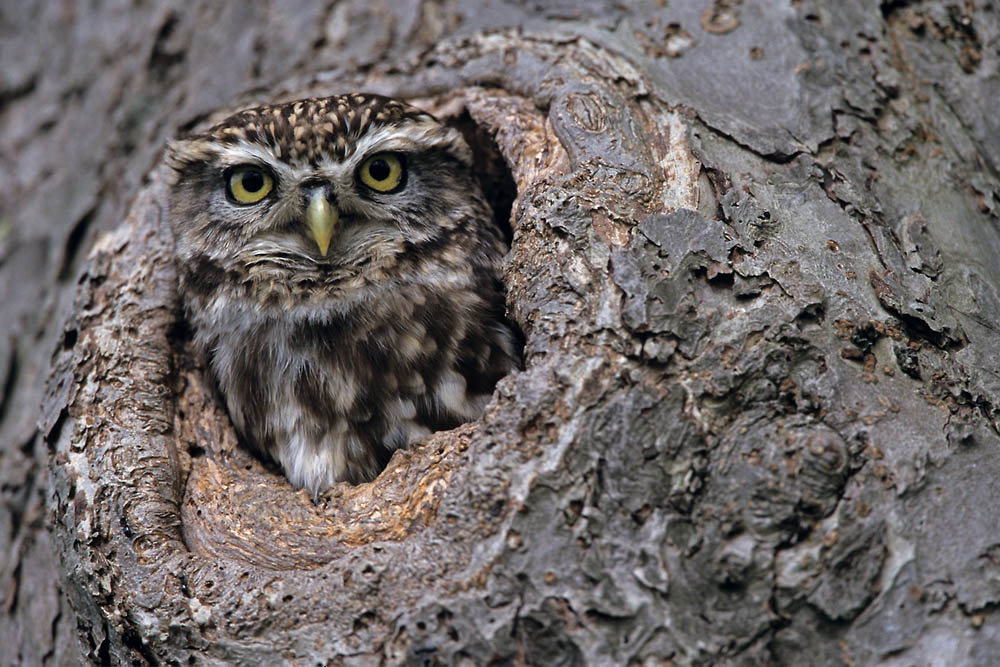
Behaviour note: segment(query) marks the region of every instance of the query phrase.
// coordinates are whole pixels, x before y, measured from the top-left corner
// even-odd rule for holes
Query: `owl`
[[[317,494],[338,480],[357,483],[375,479],[395,450],[433,431],[451,428],[481,415],[498,379],[521,365],[519,335],[506,318],[500,267],[507,247],[475,175],[472,151],[458,130],[407,104],[376,95],[354,94],[258,107],[239,112],[206,131],[171,143],[167,154],[172,173],[168,207],[185,314],[242,440],[259,453],[278,462],[293,485]]]

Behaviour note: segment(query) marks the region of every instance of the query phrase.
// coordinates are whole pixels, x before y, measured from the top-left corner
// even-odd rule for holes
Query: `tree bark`
[[[24,662],[435,664],[990,664],[1000,648],[1000,519],[992,506],[1000,422],[1000,122],[989,103],[1000,98],[1000,18],[987,1],[843,3],[718,0],[648,3],[303,2],[296,7],[166,3],[86,12],[45,4],[8,13],[6,51],[22,54],[0,79],[0,137],[9,192],[2,201],[0,383],[5,609],[0,638]],[[502,380],[484,418],[399,452],[373,484],[336,486],[318,505],[242,448],[191,344],[178,305],[160,152],[167,137],[248,104],[354,90],[404,97],[465,129],[513,242],[505,273],[510,315],[526,334],[526,369]],[[50,58],[21,25],[41,25],[55,46]],[[38,390],[54,349],[45,395]]]

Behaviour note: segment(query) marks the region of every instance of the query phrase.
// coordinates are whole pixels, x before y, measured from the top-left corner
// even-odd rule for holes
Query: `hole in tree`
[[[460,131],[473,152],[473,169],[478,177],[485,196],[493,211],[495,223],[503,232],[509,246],[513,235],[510,220],[512,207],[517,195],[515,182],[503,156],[487,130],[475,122],[466,110],[461,115],[447,119],[446,122]]]
[[[78,330],[75,328],[64,331],[63,340],[63,348],[66,350],[70,350],[75,346],[78,339]]]
[[[509,247],[513,239],[511,213],[518,193],[514,178],[500,149],[494,140],[489,125],[479,125],[464,108],[460,113],[450,116],[443,114],[437,116],[445,123],[461,132],[473,154],[472,167],[491,211],[494,223]],[[458,425],[451,417],[438,423],[434,421],[440,411],[434,408],[435,403],[429,401],[427,410],[415,399],[418,418],[424,421],[427,412],[432,416],[420,424],[434,432],[453,428]],[[183,347],[195,337],[195,332],[184,318],[179,318],[177,324],[167,333],[173,344]],[[470,380],[466,390],[471,394],[493,394],[496,382],[503,376],[495,373],[485,377],[481,383]],[[398,438],[390,442],[385,439],[383,449],[375,452],[381,471],[400,443]],[[524,335],[514,321],[507,319],[506,323],[513,333],[513,348],[517,356],[523,359]],[[363,347],[362,352],[377,367],[381,359],[379,349]],[[376,423],[378,414],[364,421],[359,410],[347,417],[359,425]],[[192,459],[205,456],[205,449],[194,444],[187,449]],[[433,316],[428,316],[427,329],[431,332],[434,326],[447,326],[436,322]],[[321,397],[309,404],[319,406],[326,405]],[[277,474],[287,473],[277,465],[273,471]],[[428,389],[435,374],[428,373]],[[266,455],[257,457],[266,463],[270,462]],[[467,368],[457,368],[460,374],[466,375]],[[243,467],[249,471],[254,467],[247,462]],[[365,480],[360,479],[347,479],[354,484]],[[246,446],[242,433],[239,440]],[[374,404],[374,400],[367,403],[360,401],[366,405]],[[476,342],[483,344],[481,336]],[[409,381],[411,376],[400,378]],[[389,435],[396,438],[390,430]]]

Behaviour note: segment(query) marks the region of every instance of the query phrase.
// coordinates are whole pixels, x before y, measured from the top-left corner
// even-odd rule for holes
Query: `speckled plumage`
[[[240,112],[205,132],[172,144],[169,158],[176,175],[169,206],[186,311],[239,432],[248,444],[279,462],[292,483],[317,493],[336,481],[362,482],[374,479],[396,449],[431,431],[447,428],[480,416],[497,380],[520,364],[515,334],[505,319],[500,269],[505,243],[471,168],[472,153],[458,131],[405,104],[373,95],[350,95],[267,106]],[[369,173],[379,177],[394,163],[402,165],[402,180],[393,192],[381,192],[365,185],[360,175],[374,157],[389,156]],[[258,203],[238,202],[233,179],[247,167],[252,188],[270,178],[273,185]],[[326,253],[314,222],[319,215],[332,231]]]

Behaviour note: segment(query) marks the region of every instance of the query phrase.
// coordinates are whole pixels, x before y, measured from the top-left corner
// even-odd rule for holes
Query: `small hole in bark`
[[[97,207],[95,206],[87,211],[76,221],[71,230],[64,247],[64,254],[59,273],[59,280],[66,280],[70,278],[77,256],[84,245],[84,241],[87,232],[96,215]]]
[[[740,593],[745,588],[742,582],[727,579],[719,583],[719,588],[721,592],[733,594]]]
[[[354,620],[353,626],[354,632],[359,632],[367,629],[374,623],[376,616],[371,612],[366,612]]]
[[[204,448],[193,444],[188,446],[188,451],[189,455],[193,458],[197,458],[203,456],[205,452]]]
[[[651,506],[647,503],[630,514],[634,522],[638,525],[643,525],[651,514],[652,510]]]
[[[141,638],[136,630],[128,625],[122,635],[122,641],[125,646],[139,654],[144,658],[146,664],[157,664],[158,662],[150,647],[144,644]],[[135,659],[132,664],[143,664],[143,662]],[[105,662],[102,656],[102,664],[113,664],[110,662]]]
[[[72,349],[75,345],[78,339],[78,330],[74,328],[65,332],[63,338],[63,348],[66,350]]]
[[[101,664],[111,665],[110,644],[110,640],[106,637],[101,643],[98,649],[98,656]]]
[[[2,374],[3,370],[2,364],[4,360],[0,359],[0,380],[3,384],[0,390],[0,423],[5,419],[8,409],[12,406],[15,385],[20,374],[20,365],[16,351],[16,349],[13,345],[10,350],[7,371],[7,376],[4,381]],[[25,454],[30,455],[30,450],[26,450]],[[34,439],[29,439],[28,442],[33,443]]]
[[[487,130],[475,122],[467,111],[446,121],[462,133],[473,152],[473,168],[478,177],[485,196],[492,208],[496,223],[503,232],[509,245],[513,236],[510,224],[510,215],[517,193],[515,182],[503,156]]]

